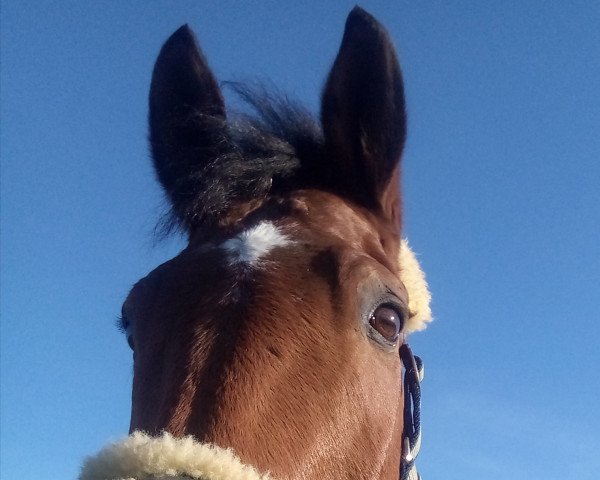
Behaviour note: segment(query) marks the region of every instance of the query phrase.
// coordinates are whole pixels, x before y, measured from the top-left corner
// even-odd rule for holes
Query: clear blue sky
[[[388,1],[366,1],[361,4],[387,26],[397,45],[405,76],[410,122],[404,169],[406,231],[426,270],[434,296],[435,323],[410,341],[426,363],[423,412],[424,440],[419,466],[425,479],[596,479],[600,468],[600,345],[600,3],[596,1]],[[83,457],[128,431],[132,358],[125,341],[114,325],[128,287],[183,246],[178,238],[153,246],[152,229],[165,204],[150,166],[146,138],[146,103],[152,65],[162,43],[180,24],[189,23],[195,30],[214,70],[221,79],[267,79],[316,110],[322,83],[337,50],[351,2],[289,1],[238,2],[234,1],[127,2],[31,1],[2,1],[1,22],[1,188],[1,323],[1,478],[6,479],[74,478]]]

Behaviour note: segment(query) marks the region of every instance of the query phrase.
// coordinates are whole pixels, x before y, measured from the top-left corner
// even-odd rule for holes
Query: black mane
[[[213,226],[219,217],[235,203],[266,198],[269,193],[277,193],[295,188],[301,188],[322,182],[324,178],[315,178],[315,174],[323,164],[324,146],[323,133],[319,121],[307,109],[273,89],[268,89],[263,86],[227,82],[223,85],[232,90],[242,101],[248,111],[229,111],[229,120],[198,113],[188,120],[194,124],[189,131],[197,131],[199,122],[206,134],[218,139],[212,152],[198,151],[198,155],[208,155],[212,160],[188,172],[186,177],[179,180],[189,191],[184,216],[172,209],[161,222],[160,231],[165,235],[179,228],[193,225],[194,229]]]

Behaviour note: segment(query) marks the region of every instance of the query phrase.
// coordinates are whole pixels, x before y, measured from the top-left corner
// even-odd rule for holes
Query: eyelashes
[[[127,343],[133,351],[134,349],[133,335],[131,331],[131,325],[129,321],[126,316],[122,313],[121,315],[117,316],[116,326],[119,331],[126,336]]]
[[[115,322],[116,326],[116,327],[119,331],[120,332],[124,334],[128,334],[130,326],[129,322],[123,314],[119,314],[121,315],[118,315]]]

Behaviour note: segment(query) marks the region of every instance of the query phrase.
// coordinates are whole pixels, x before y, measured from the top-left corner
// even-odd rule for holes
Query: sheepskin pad
[[[409,246],[407,240],[403,239],[401,243],[399,258],[399,263],[401,268],[400,277],[407,291],[409,303],[408,307],[410,316],[405,326],[405,333],[423,330],[432,319],[432,314],[430,306],[431,296],[425,277],[425,275],[414,253]]]
[[[267,473],[262,474],[250,466],[243,464],[233,451],[210,444],[199,443],[191,437],[176,438],[165,432],[159,437],[151,437],[141,432],[135,432],[129,436],[104,448],[95,456],[87,458],[83,465],[79,480],[253,480],[274,480]]]

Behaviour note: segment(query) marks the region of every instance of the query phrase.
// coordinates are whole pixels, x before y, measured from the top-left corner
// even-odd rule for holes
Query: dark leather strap
[[[421,398],[420,383],[423,377],[423,365],[421,359],[413,354],[408,344],[404,343],[400,348],[400,357],[405,368],[404,379],[404,424],[402,438],[402,447],[400,467],[400,480],[420,480],[420,476],[417,472],[414,463],[420,449],[421,439],[420,410],[420,402]]]

